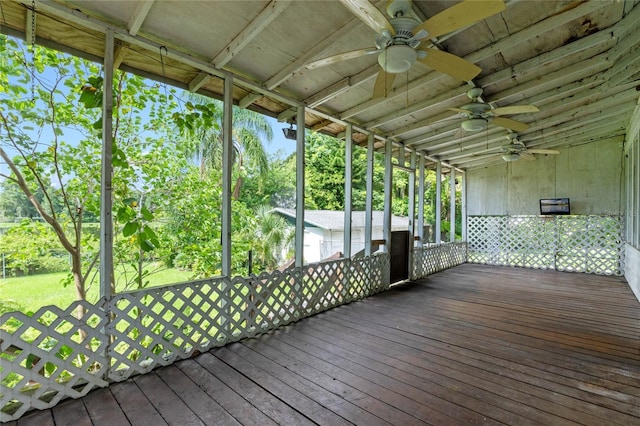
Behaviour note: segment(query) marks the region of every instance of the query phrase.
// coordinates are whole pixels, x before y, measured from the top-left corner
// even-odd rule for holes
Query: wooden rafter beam
[[[251,21],[239,34],[225,46],[210,63],[216,68],[221,69],[255,38],[288,7],[292,0],[272,0],[259,14],[256,18]],[[200,72],[189,84],[189,90],[193,92],[197,91],[207,80],[210,77],[208,73]]]
[[[143,0],[137,2],[136,6],[128,22],[127,27],[128,31],[130,35],[134,36],[138,33],[152,6],[155,0]]]

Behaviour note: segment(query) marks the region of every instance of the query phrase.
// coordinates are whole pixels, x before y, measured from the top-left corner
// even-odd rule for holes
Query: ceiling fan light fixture
[[[407,45],[393,45],[388,47],[378,55],[378,61],[381,67],[388,73],[394,73],[392,74],[402,73],[408,71],[417,59],[418,55],[414,49]]]
[[[520,155],[517,153],[508,153],[503,155],[502,156],[503,160],[508,162],[515,161],[519,159],[520,159]]]
[[[481,131],[486,129],[488,123],[486,119],[480,118],[473,118],[465,120],[461,123],[462,128],[466,131],[473,132]]]

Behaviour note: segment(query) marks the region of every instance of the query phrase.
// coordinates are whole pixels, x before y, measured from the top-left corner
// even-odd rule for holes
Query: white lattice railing
[[[569,216],[469,216],[468,221],[468,262],[495,265],[516,266],[543,269],[555,269],[561,271],[582,272],[606,275],[622,275],[624,267],[623,224],[622,216],[571,215]]]
[[[0,318],[0,360],[0,421],[16,420],[30,409],[51,407],[63,398],[83,396],[93,388],[107,386],[109,382],[119,381],[227,343],[256,335],[328,309],[384,291],[389,287],[389,254],[381,253],[369,257],[336,260],[249,277],[217,278],[123,293],[99,304],[75,303],[65,310],[54,307],[44,307],[31,316],[16,312],[3,314]],[[77,319],[80,305],[84,312],[81,321]]]
[[[465,263],[467,258],[467,243],[463,242],[451,242],[453,243],[433,244],[426,245],[421,248],[415,248],[413,258],[412,279],[419,279],[440,271]]]

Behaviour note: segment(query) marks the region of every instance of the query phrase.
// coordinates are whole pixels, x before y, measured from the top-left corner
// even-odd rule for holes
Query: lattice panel
[[[417,279],[422,278],[434,273],[465,263],[467,258],[467,243],[461,242],[456,242],[428,246],[414,249],[413,279]]]
[[[55,307],[42,308],[32,318],[20,313],[7,313],[2,316],[0,345],[3,359],[0,366],[2,421],[15,420],[32,408],[49,408],[65,397],[80,397],[95,387],[106,387],[109,381],[121,381],[135,374],[139,374],[230,342],[256,335],[339,305],[366,297],[389,288],[389,255],[384,253],[356,259],[342,259],[249,277],[217,278],[117,294],[106,304],[107,312],[87,303],[75,303],[65,311]],[[79,305],[86,311],[81,321],[73,317]]]
[[[16,312],[6,313],[0,317],[0,350],[1,354],[0,373],[1,392],[0,397],[0,420],[3,422],[18,418],[32,408],[43,409],[54,406],[62,399],[68,397],[77,398],[86,394],[95,387],[104,387],[109,384],[103,379],[108,365],[105,357],[106,339],[104,333],[106,318],[105,312],[96,306],[82,302],[75,302],[65,310],[53,306],[43,307],[31,316]],[[82,319],[77,319],[80,312]]]
[[[368,295],[372,295],[389,289],[390,285],[390,255],[387,253],[374,254],[370,259],[370,278],[368,291]]]
[[[468,259],[469,263],[477,263],[547,269],[556,269],[560,271],[583,272],[610,275],[623,275],[623,225],[622,218],[617,216],[579,216],[473,216],[468,218],[469,250]]]

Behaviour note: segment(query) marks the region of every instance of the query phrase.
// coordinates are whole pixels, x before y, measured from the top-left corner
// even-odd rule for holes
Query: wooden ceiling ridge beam
[[[605,2],[601,2],[596,0],[592,0],[581,4],[574,8],[557,15],[550,17],[502,39],[494,43],[469,54],[463,58],[472,63],[481,61],[494,55],[499,54],[501,50],[513,47],[543,34],[582,16],[592,13],[606,6]],[[397,96],[403,96],[405,93],[404,87],[403,90],[393,90],[387,98],[369,100],[359,105],[357,105],[343,112],[340,117],[345,119],[361,113],[377,105],[382,102],[392,99]],[[433,79],[439,76],[428,78],[421,77],[409,83],[410,89],[416,88],[428,84],[433,83]],[[427,76],[435,73],[441,77],[445,76],[434,71],[427,74]]]
[[[254,39],[272,22],[283,12],[292,0],[272,0],[259,14],[218,53],[210,62],[212,66],[218,69],[222,69],[227,63]],[[201,72],[189,82],[189,91],[195,92],[206,83],[210,75],[205,72]]]

